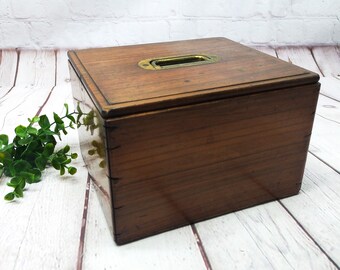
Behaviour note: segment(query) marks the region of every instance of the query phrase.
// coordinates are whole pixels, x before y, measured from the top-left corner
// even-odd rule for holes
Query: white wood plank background
[[[339,48],[333,47],[301,48],[277,48],[259,47],[260,51],[304,67],[320,74],[322,86],[315,121],[308,159],[301,193],[297,196],[247,209],[196,224],[197,237],[190,226],[185,227],[119,247],[114,244],[92,185],[87,196],[87,171],[80,157],[76,162],[78,172],[75,176],[61,177],[52,169],[47,169],[41,182],[28,187],[24,199],[11,203],[0,200],[0,212],[3,218],[0,219],[0,269],[182,269],[211,269],[233,269],[339,269],[340,261],[340,175],[340,82],[339,78],[340,68]],[[66,101],[72,108],[72,98],[70,86],[66,52],[42,51],[21,51],[19,59],[17,51],[2,51],[0,59],[0,133],[13,134],[13,128],[38,112],[50,115],[52,111],[61,112]],[[72,131],[63,141],[61,145],[68,144],[79,154],[77,131]],[[0,179],[0,198],[10,190],[5,184],[5,179]],[[88,212],[84,211],[84,203],[87,208]]]
[[[298,48],[290,47],[281,47],[283,48],[278,48],[276,51],[279,58],[286,61],[296,65],[312,71],[319,74],[321,76],[323,75],[322,74],[319,69],[319,68],[313,58],[312,52],[307,48],[303,47],[296,47]]]
[[[3,50],[2,52],[1,50],[0,61],[0,99],[10,91],[15,84],[16,75],[17,63],[18,55],[16,51],[12,50]]]
[[[0,224],[2,231],[0,238],[2,245],[0,249],[0,257],[7,260],[0,260],[0,269],[74,269],[77,261],[85,191],[87,175],[87,171],[80,157],[75,163],[79,173],[75,176],[66,176],[60,177],[54,169],[50,168],[43,174],[43,181],[28,187],[23,200],[19,200],[13,203],[0,202],[0,212],[11,219],[1,219]],[[50,114],[54,111],[61,113],[64,103],[68,102],[72,106],[72,97],[70,85],[65,81],[69,81],[69,77],[65,70],[67,63],[66,52],[58,53],[58,74],[57,78],[58,86],[54,88],[55,60],[54,52],[49,52],[49,57],[41,58],[38,63],[51,70],[39,75],[38,81],[43,84],[36,84],[27,90],[36,97],[43,93],[45,100],[53,87],[53,91],[41,114]],[[26,120],[26,116],[34,116],[44,101],[43,98],[37,102],[31,99],[24,99],[20,106],[22,111],[27,110],[24,117],[20,115],[16,118],[15,124]],[[80,155],[77,131],[73,130],[65,137],[60,146],[67,144],[71,146],[72,150]],[[2,184],[0,191],[1,199],[10,189]],[[14,87],[10,94],[20,96],[22,88]],[[30,53],[31,62],[27,59],[25,63],[34,64],[36,53]],[[24,81],[18,72],[18,80],[23,88]],[[52,62],[49,66],[45,62]],[[31,76],[27,80],[32,80]],[[51,83],[47,87],[47,82]],[[17,109],[13,112],[21,111]],[[32,73],[35,77],[37,74]]]
[[[340,175],[325,164],[312,155],[309,155],[306,169],[303,181],[302,190],[299,195],[282,200],[283,204],[298,221],[308,233],[332,259],[338,265],[340,265],[340,207]]]
[[[340,79],[340,60],[339,62],[340,55],[340,51],[339,47],[316,47],[312,49],[312,52],[317,63],[319,68],[321,69],[323,75],[327,77],[333,77],[339,79]]]
[[[330,263],[325,255],[304,232],[296,223],[283,207],[277,202],[273,202],[244,210],[200,223],[197,226],[202,240],[213,268],[214,269],[226,269],[227,265],[233,266],[229,269],[336,269],[334,265]]]
[[[90,201],[86,234],[84,261],[83,260],[84,269],[125,269],[123,270],[138,269],[206,269],[198,248],[190,226],[167,232],[122,246],[118,246],[114,244],[113,240],[102,211],[98,211],[100,207],[97,197],[92,187],[90,194]]]

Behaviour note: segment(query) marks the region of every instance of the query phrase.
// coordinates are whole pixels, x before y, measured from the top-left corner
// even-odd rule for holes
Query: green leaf
[[[34,183],[36,183],[40,181],[41,179],[41,171],[35,168],[34,168],[29,171],[33,174],[34,174],[33,184]]]
[[[25,145],[26,145],[32,142],[33,141],[33,137],[25,137],[27,138],[20,139],[18,142],[18,144],[22,146]]]
[[[80,107],[80,103],[78,101],[77,108],[76,107],[78,114],[83,114],[83,113]]]
[[[71,146],[67,145],[63,148],[63,153],[68,153],[70,151],[70,147]]]
[[[49,135],[42,135],[44,136],[40,136],[40,138],[41,142],[46,143],[53,143],[51,144],[56,145],[56,143],[57,143],[55,138],[53,137],[55,136]]]
[[[77,108],[77,113],[78,113],[77,117],[77,121],[75,121],[79,124],[77,125],[80,125],[80,121],[79,123],[81,116],[82,118],[83,113],[80,107],[80,103],[78,101]]]
[[[47,158],[44,156],[40,156],[35,159],[35,164],[40,171],[42,171],[46,168],[47,162]]]
[[[41,181],[42,172],[50,162],[55,169],[59,170],[60,175],[64,175],[66,171],[73,176],[77,171],[76,167],[66,165],[71,163],[73,159],[78,157],[78,153],[70,153],[70,147],[67,145],[55,152],[55,147],[57,143],[55,136],[57,135],[60,138],[61,133],[67,134],[69,128],[73,128],[73,123],[78,125],[78,121],[83,113],[78,105],[78,119],[76,120],[74,115],[76,112],[69,113],[69,106],[65,103],[66,114],[62,117],[53,112],[53,117],[55,126],[51,129],[51,123],[46,115],[38,116],[34,116],[32,119],[28,118],[29,124],[26,126],[20,125],[15,128],[15,137],[9,145],[9,137],[5,134],[0,134],[0,178],[3,174],[11,178],[7,185],[15,189],[6,195],[5,199],[10,201],[16,198],[23,197],[24,188],[27,183],[31,184]],[[88,124],[88,129],[97,127],[94,123],[94,112],[90,112],[86,117]],[[65,117],[70,121],[68,126],[63,122]],[[40,128],[36,128],[35,123],[39,124]]]
[[[31,182],[35,179],[35,175],[32,173],[28,171],[24,171],[19,174],[19,175],[25,179],[27,181]]]
[[[29,183],[31,183],[34,179],[35,178],[33,173],[29,172],[20,172],[19,175]]]
[[[31,168],[31,164],[24,160],[15,160],[12,164],[10,170],[11,168],[12,175],[18,175],[20,172],[25,171],[26,171]]]
[[[65,167],[61,167],[60,170],[60,174],[61,176],[65,174]]]
[[[32,120],[30,121],[33,123],[38,123],[40,121],[40,117],[38,116],[34,116]]]
[[[38,132],[38,130],[36,128],[29,126],[27,128],[27,133],[32,135],[36,135]]]
[[[69,167],[68,169],[68,173],[72,175],[74,175],[77,171],[78,170],[74,167]]]
[[[57,170],[60,170],[61,167],[59,162],[55,159],[53,159],[51,163],[53,167]]]
[[[4,199],[8,201],[12,201],[14,199],[15,195],[13,192],[9,192],[11,193],[6,194],[4,198]]]
[[[66,117],[73,123],[77,123],[76,122],[75,118],[71,115],[67,115]]]
[[[15,128],[15,132],[18,137],[22,138],[26,136],[26,131],[27,131],[26,127],[25,127],[21,125],[20,125]]]
[[[68,115],[69,108],[67,103],[65,103],[64,106],[66,110],[66,115]]]
[[[25,181],[21,181],[19,184],[19,185],[23,190],[26,184],[26,182]]]
[[[28,118],[28,121],[31,123],[29,124],[33,124],[39,122],[40,119],[39,116],[34,116],[33,119]]]
[[[6,157],[7,155],[8,157],[8,153],[3,151],[0,151],[0,162],[2,163]]]
[[[39,122],[39,126],[44,129],[48,129],[50,127],[50,123],[48,117],[45,115],[41,115],[38,124]]]
[[[71,163],[71,159],[67,159],[63,161],[62,164],[67,164]]]
[[[30,184],[39,182],[41,179],[41,171],[38,169],[35,168],[30,170],[29,171],[26,175],[28,176],[25,179],[26,182]]]
[[[13,143],[11,143],[7,145],[0,150],[3,152],[7,151],[5,152],[11,152],[12,151],[14,147]]]
[[[93,155],[95,154],[96,150],[94,149],[90,149],[89,151],[88,149],[88,154],[92,156]]]
[[[23,179],[20,177],[14,177],[6,184],[11,187],[15,187],[18,186]]]
[[[62,119],[57,115],[59,114],[53,113],[54,121],[58,124],[63,124],[64,123]]]
[[[55,147],[56,146],[52,143],[47,143],[44,148],[42,155],[46,157],[48,157],[52,155],[54,151]]]
[[[23,189],[19,186],[17,186],[14,191],[16,197],[23,197]]]
[[[1,134],[0,137],[0,141],[2,145],[8,145],[8,136],[5,134]]]
[[[50,130],[43,130],[40,135],[56,135],[56,133]]]
[[[100,169],[101,168],[105,168],[106,164],[104,160],[102,160],[99,164]]]

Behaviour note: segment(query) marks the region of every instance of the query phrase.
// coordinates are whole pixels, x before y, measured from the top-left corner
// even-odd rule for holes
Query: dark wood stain
[[[108,166],[100,172],[91,164],[97,160],[88,157],[86,145],[93,139],[82,130],[80,136],[83,155],[91,175],[100,187],[99,196],[106,194],[104,210],[114,229],[114,236],[117,244],[123,244],[161,232],[262,203],[296,194],[300,189],[319,90],[318,75],[227,40],[218,38],[200,40],[78,51],[70,52],[74,97],[82,102],[83,110],[95,110],[102,131],[96,135],[106,147],[106,162]],[[203,52],[205,47],[207,53],[220,55],[222,61],[217,64],[204,65],[193,68],[181,68],[156,72],[143,70],[129,64],[140,58],[178,54],[182,55],[194,50]],[[139,88],[136,83],[145,83],[145,87]]]

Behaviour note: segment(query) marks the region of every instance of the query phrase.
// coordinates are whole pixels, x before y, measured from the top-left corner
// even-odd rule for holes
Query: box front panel
[[[110,151],[110,163],[112,176],[118,179],[112,185],[113,199],[115,207],[116,243],[121,244],[184,225],[275,199],[296,194],[300,188],[317,100],[319,84],[236,97],[213,102],[127,117],[109,121],[115,129],[108,132],[108,140]]]

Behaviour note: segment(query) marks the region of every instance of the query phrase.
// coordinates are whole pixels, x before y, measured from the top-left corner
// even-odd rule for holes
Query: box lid
[[[235,96],[307,84],[316,83],[320,77],[314,73],[224,38],[203,39],[117,47],[68,51],[68,55],[71,64],[93,100],[102,116],[105,118],[180,106]]]

